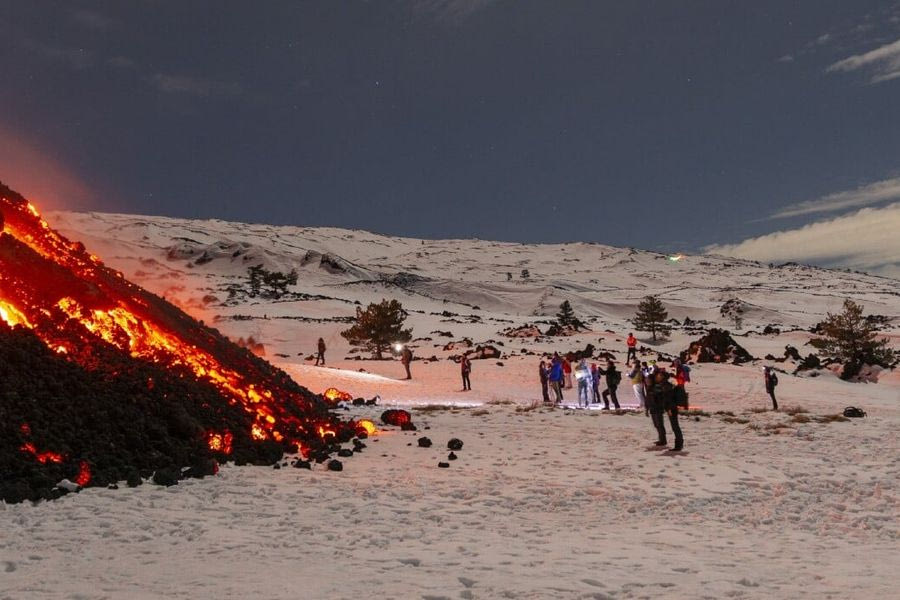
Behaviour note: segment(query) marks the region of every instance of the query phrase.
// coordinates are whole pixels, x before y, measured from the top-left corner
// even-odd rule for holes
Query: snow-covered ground
[[[620,357],[636,303],[643,295],[658,293],[672,315],[728,326],[718,307],[734,296],[750,304],[739,342],[755,356],[782,356],[787,343],[809,354],[807,329],[850,298],[865,305],[867,312],[896,318],[884,333],[899,344],[900,291],[896,280],[796,266],[776,267],[718,257],[688,256],[676,262],[653,253],[588,244],[532,246],[471,240],[429,241],[393,238],[357,231],[279,227],[116,215],[56,213],[47,220],[142,286],[166,296],[234,338],[252,336],[265,345],[267,357],[315,392],[334,385],[357,396],[381,396],[381,403],[411,406],[419,432],[384,431],[359,455],[346,460],[344,472],[224,466],[218,476],[169,488],[93,489],[40,505],[0,505],[0,598],[505,598],[896,598],[900,464],[896,431],[900,422],[900,372],[881,373],[877,384],[847,384],[826,371],[813,378],[792,376],[794,362],[695,366],[690,401],[705,414],[682,419],[687,452],[676,454],[651,449],[654,433],[644,414],[530,408],[540,394],[536,373],[539,352],[578,350],[591,343]],[[358,304],[397,297],[410,312],[416,356],[412,381],[403,381],[399,362],[360,360],[339,334]],[[244,281],[251,264],[300,272],[295,297],[277,302],[229,295],[226,287]],[[593,330],[567,338],[513,339],[499,334],[508,327],[549,321],[565,299]],[[472,392],[462,392],[456,363],[444,345],[468,338],[475,344],[492,343],[504,353],[500,360],[473,360]],[[808,413],[768,412],[759,367],[771,363],[783,370],[778,389],[781,407],[803,407]],[[676,329],[670,341],[656,346],[639,334],[645,347],[674,354],[699,335]],[[846,422],[817,422],[851,404],[866,408],[868,418]],[[326,339],[328,367],[314,367],[308,359],[319,336]],[[449,468],[439,468],[451,436],[466,442]],[[778,336],[758,333],[770,323],[786,331]],[[347,414],[377,416],[380,410],[359,408]],[[624,405],[633,402],[625,384],[618,394]],[[415,440],[424,434],[435,444],[420,449]]]

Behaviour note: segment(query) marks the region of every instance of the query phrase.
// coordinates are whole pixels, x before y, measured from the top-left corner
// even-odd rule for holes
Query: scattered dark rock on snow
[[[453,461],[453,460],[457,460],[458,457],[457,456],[454,452],[450,452],[448,455],[448,460]]]
[[[406,424],[412,424],[411,414],[407,411],[402,409],[387,409],[381,415],[381,419],[384,424],[402,427]]]
[[[449,440],[447,446],[449,450],[456,451],[461,450],[463,446],[463,442],[457,438],[453,438]]]
[[[450,464],[446,462],[439,462],[438,465],[439,468],[449,468]]]
[[[304,469],[311,470],[311,464],[309,461],[298,459],[293,463],[293,467],[299,469]]]
[[[166,468],[155,471],[152,480],[155,484],[168,487],[178,484],[180,472],[173,468]]]
[[[426,448],[428,448],[432,446],[432,441],[427,437],[420,437],[417,442],[419,447]]]
[[[338,456],[344,458],[351,457],[354,453],[355,452],[351,449],[343,448],[338,451]]]
[[[342,462],[336,459],[333,459],[329,461],[327,466],[328,470],[337,472],[343,470],[343,466]]]

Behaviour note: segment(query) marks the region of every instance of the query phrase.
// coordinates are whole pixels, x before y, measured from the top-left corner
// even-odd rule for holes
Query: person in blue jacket
[[[558,404],[563,401],[562,387],[564,379],[562,360],[558,354],[554,354],[550,369],[549,379],[551,388],[554,392],[555,396],[555,402]]]

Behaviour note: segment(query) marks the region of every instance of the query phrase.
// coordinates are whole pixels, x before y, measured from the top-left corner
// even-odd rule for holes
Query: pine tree
[[[407,314],[397,300],[384,300],[377,304],[372,302],[365,310],[357,307],[356,322],[351,328],[341,332],[342,336],[355,346],[363,346],[374,353],[375,358],[381,360],[384,351],[392,344],[408,342],[412,336],[412,329],[402,329]]]
[[[668,314],[660,300],[654,296],[646,296],[639,304],[635,316],[632,320],[634,327],[640,331],[648,331],[652,333],[653,341],[657,341],[657,333],[662,337],[667,337],[671,331],[671,329],[666,322],[668,318]]]
[[[560,306],[560,311],[556,315],[559,326],[564,328],[569,327],[579,328],[581,326],[581,322],[577,319],[573,309],[569,301],[565,300]]]
[[[818,326],[822,336],[809,341],[823,357],[834,359],[844,364],[841,378],[846,380],[858,374],[863,364],[876,364],[887,367],[896,359],[896,352],[888,348],[888,338],[877,339],[877,328],[875,322],[863,316],[863,306],[848,299],[844,301],[843,312],[836,314],[828,313],[826,319]]]
[[[720,310],[721,316],[730,320],[731,320],[736,330],[741,330],[743,322],[743,317],[746,310],[746,304],[738,298],[732,298],[724,303]]]

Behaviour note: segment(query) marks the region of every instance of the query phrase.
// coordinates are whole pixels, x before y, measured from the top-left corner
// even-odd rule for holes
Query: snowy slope
[[[807,329],[850,298],[864,305],[867,312],[895,318],[888,335],[897,336],[900,325],[900,284],[894,279],[795,265],[773,267],[750,261],[711,256],[685,256],[677,262],[657,253],[592,244],[527,245],[476,240],[423,240],[385,236],[357,230],[276,226],[108,214],[57,213],[48,215],[51,224],[81,242],[132,280],[166,297],[235,338],[251,336],[265,344],[270,360],[293,363],[311,353],[319,336],[325,338],[333,363],[351,356],[349,345],[338,335],[359,304],[397,297],[411,314],[414,336],[421,339],[413,344],[419,357],[448,357],[440,348],[448,341],[468,338],[476,343],[504,339],[506,354],[524,350],[576,349],[588,342],[618,350],[639,300],[650,293],[660,296],[672,318],[710,321],[710,326],[732,327],[718,312],[724,301],[736,297],[747,303],[744,330],[759,332],[768,324],[784,330]],[[246,284],[248,266],[299,272],[295,297],[275,301],[237,297],[228,302],[228,286]],[[593,332],[572,339],[510,340],[498,335],[504,329],[537,321],[543,331],[563,300],[569,300],[580,318],[587,321]],[[750,334],[742,341],[754,355],[782,354],[787,342],[802,348],[810,336],[796,333],[775,337]],[[671,352],[682,350],[696,334],[677,330],[669,343],[654,347]],[[450,332],[451,337],[438,337],[437,331]]]
[[[315,464],[312,470],[223,466],[218,476],[169,488],[91,489],[50,504],[0,506],[8,537],[0,539],[0,582],[10,598],[625,598],[886,598],[895,595],[894,573],[898,564],[900,371],[879,373],[877,385],[845,383],[830,373],[791,377],[793,361],[773,363],[784,371],[778,389],[783,412],[769,412],[758,361],[744,365],[695,365],[690,403],[706,412],[682,418],[686,453],[658,452],[649,420],[636,410],[617,414],[529,406],[540,394],[536,379],[537,352],[581,349],[589,342],[621,359],[635,304],[645,294],[659,294],[673,316],[730,325],[718,315],[722,302],[737,295],[750,305],[740,341],[754,356],[782,355],[787,344],[808,355],[808,328],[849,297],[865,305],[866,311],[893,318],[883,332],[900,346],[898,281],[791,265],[779,268],[724,258],[692,255],[674,263],[655,253],[586,244],[537,246],[467,240],[421,241],[337,229],[280,227],[118,215],[58,213],[46,216],[49,222],[145,287],[176,301],[234,338],[252,335],[264,343],[268,357],[316,392],[333,385],[353,393],[411,407],[419,432],[382,431],[337,474]],[[362,361],[338,334],[358,305],[386,297],[400,299],[409,311],[417,357],[410,382],[396,361]],[[228,295],[229,286],[245,282],[248,265],[299,271],[293,298],[278,302]],[[592,329],[568,338],[515,339],[499,335],[506,328],[537,322],[543,331],[565,298]],[[457,366],[443,345],[465,339],[497,344],[503,359],[473,361],[473,392],[461,392]],[[670,341],[658,344],[639,334],[647,358],[684,349],[699,331],[676,328]],[[328,368],[314,367],[307,358],[320,335],[328,344]],[[449,468],[437,468],[451,436],[466,443]],[[870,417],[844,422],[828,419],[847,405],[863,406]],[[758,333],[769,323],[783,329],[779,336]],[[626,385],[618,393],[623,405],[634,404]],[[351,412],[376,419],[381,407]],[[433,448],[418,448],[417,436],[432,438]]]

